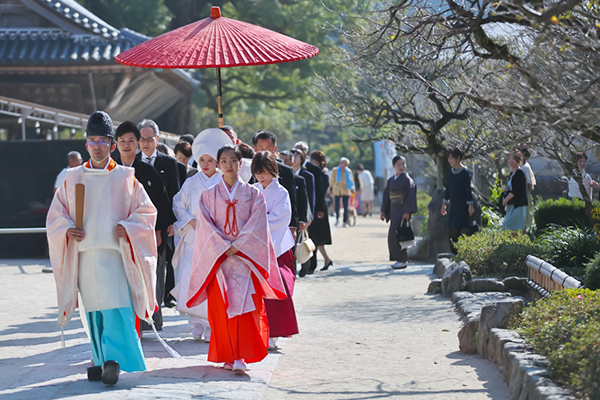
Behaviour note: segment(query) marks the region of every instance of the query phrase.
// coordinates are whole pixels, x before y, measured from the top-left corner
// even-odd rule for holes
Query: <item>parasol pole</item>
[[[218,120],[219,128],[223,128],[223,115],[222,100],[221,79],[221,73],[220,68],[216,68],[217,74],[217,89],[218,111]]]

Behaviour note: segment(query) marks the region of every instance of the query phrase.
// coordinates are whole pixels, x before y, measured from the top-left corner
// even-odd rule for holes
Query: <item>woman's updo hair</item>
[[[517,163],[521,164],[522,158],[521,153],[518,151],[514,151],[509,154],[508,157],[513,157]]]
[[[266,172],[274,177],[278,177],[278,166],[276,161],[272,153],[268,151],[260,151],[255,154],[252,161],[251,167],[251,171],[253,175],[260,173]]]
[[[588,161],[588,157],[586,153],[584,152],[577,152],[576,155],[576,160],[583,159],[587,162]]]
[[[406,159],[405,157],[396,155],[392,160],[392,165],[395,166],[395,164],[399,161],[403,160],[406,166]]]
[[[526,147],[523,147],[518,150],[521,154],[523,158],[523,160],[526,160],[530,158],[531,154],[530,150]]]
[[[460,147],[456,146],[455,147],[447,149],[448,155],[452,156],[453,158],[458,160],[461,161],[464,157],[464,152]]]
[[[187,142],[184,141],[177,143],[174,148],[174,152],[176,155],[179,151],[180,152],[187,158],[192,157],[192,146]]]
[[[219,149],[217,155],[217,162],[219,162],[222,154],[227,151],[233,151],[239,161],[243,160],[242,159],[242,155],[239,149],[231,144],[226,144]]]
[[[310,155],[311,159],[316,161],[321,169],[325,168],[327,161],[325,154],[321,151],[317,150],[314,150]]]
[[[237,146],[241,153],[243,158],[250,159],[254,158],[255,152],[248,144],[240,142]]]

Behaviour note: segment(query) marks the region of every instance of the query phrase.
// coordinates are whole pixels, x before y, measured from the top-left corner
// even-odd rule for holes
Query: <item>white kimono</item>
[[[191,308],[186,307],[187,296],[189,289],[190,277],[192,266],[195,232],[190,222],[197,219],[201,192],[219,183],[222,177],[220,171],[208,178],[201,170],[198,173],[186,180],[182,188],[173,198],[173,208],[177,221],[173,224],[175,231],[175,247],[172,263],[175,273],[176,287],[170,292],[178,301],[177,310],[184,314],[189,314],[192,323],[199,322],[208,327],[208,318],[207,303],[205,302]]]
[[[289,228],[289,223],[292,211],[291,204],[287,190],[279,183],[278,179],[273,179],[273,181],[265,188],[258,182],[253,185],[259,189],[266,199],[268,223],[276,255],[278,257],[292,248],[295,244],[293,236]]]
[[[65,182],[56,193],[49,210],[46,223],[50,257],[57,286],[58,306],[58,326],[65,326],[71,318],[76,307],[78,288],[81,294],[87,312],[133,306],[139,318],[150,321],[156,306],[154,291],[156,279],[155,273],[157,259],[154,229],[157,212],[143,187],[135,178],[133,169],[118,165],[110,159],[106,169],[91,169],[88,164],[68,169]],[[67,238],[66,231],[75,227],[75,185],[81,183],[85,186],[83,221],[84,239],[79,242]],[[118,238],[115,230],[118,223],[126,229],[128,237],[124,239]]]

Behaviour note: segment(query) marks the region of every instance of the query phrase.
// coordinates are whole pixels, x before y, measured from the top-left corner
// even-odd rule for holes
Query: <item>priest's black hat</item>
[[[106,112],[102,111],[95,111],[90,117],[87,124],[85,132],[87,136],[105,136],[113,138],[114,126],[111,118]]]

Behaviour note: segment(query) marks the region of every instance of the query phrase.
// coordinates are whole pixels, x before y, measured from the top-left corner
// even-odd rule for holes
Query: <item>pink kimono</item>
[[[209,317],[212,333],[209,349],[208,360],[214,362],[231,362],[242,359],[248,362],[258,362],[267,356],[268,326],[264,310],[263,298],[282,299],[286,297],[268,225],[265,199],[259,190],[239,179],[231,191],[223,180],[201,194],[197,222],[193,261],[187,305],[192,307],[207,299]],[[233,245],[240,251],[228,258],[224,253]]]

